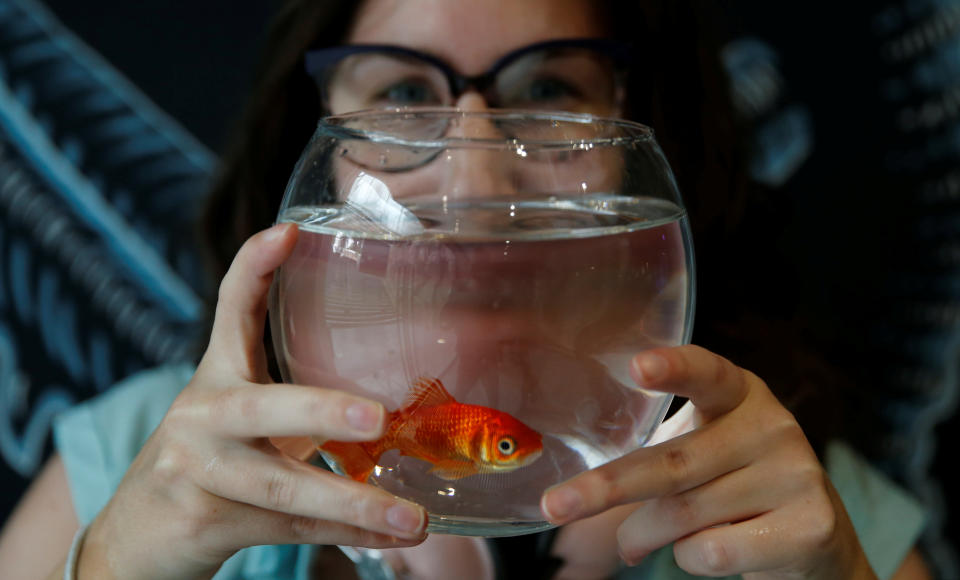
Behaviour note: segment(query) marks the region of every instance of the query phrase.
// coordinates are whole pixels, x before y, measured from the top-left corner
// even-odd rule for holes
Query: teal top
[[[175,397],[191,378],[194,367],[182,365],[154,369],[137,374],[96,398],[73,408],[58,417],[54,426],[55,443],[64,463],[75,509],[81,524],[87,525],[109,500],[138,451],[161,420]],[[837,442],[829,446],[825,458],[826,468],[848,511],[872,566],[880,578],[890,578],[919,537],[924,524],[924,512],[918,503],[871,467],[848,446]],[[308,580],[313,546],[254,546],[238,552],[223,565],[214,580]],[[674,564],[672,550],[668,547],[652,554],[636,567],[624,569],[618,578],[634,580],[677,580],[691,578]]]

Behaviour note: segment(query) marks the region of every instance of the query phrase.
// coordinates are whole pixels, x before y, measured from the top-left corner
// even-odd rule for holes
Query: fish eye
[[[498,449],[502,455],[512,455],[516,450],[516,444],[515,440],[511,437],[505,437],[500,439],[498,443]]]

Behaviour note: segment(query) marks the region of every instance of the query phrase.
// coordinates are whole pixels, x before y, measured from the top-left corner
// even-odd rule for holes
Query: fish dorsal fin
[[[445,388],[440,380],[436,378],[421,377],[414,384],[405,402],[404,409],[410,411],[420,408],[427,407],[433,407],[455,402],[455,400]]]

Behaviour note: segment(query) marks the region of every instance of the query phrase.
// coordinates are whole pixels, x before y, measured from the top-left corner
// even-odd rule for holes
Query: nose
[[[503,134],[490,120],[479,115],[474,117],[467,116],[450,131],[451,136],[470,138],[502,138]],[[474,90],[469,90],[462,94],[455,103],[456,108],[465,112],[480,113],[491,109],[482,95]]]
[[[457,119],[448,130],[447,136],[475,140],[476,142],[449,149],[444,153],[444,179],[440,190],[450,198],[463,199],[514,195],[518,190],[518,171],[516,150],[502,147],[484,147],[482,140],[503,140],[506,136],[490,119],[480,115],[466,115]],[[468,112],[482,112],[490,109],[482,95],[474,91],[466,91],[455,103],[458,109]]]

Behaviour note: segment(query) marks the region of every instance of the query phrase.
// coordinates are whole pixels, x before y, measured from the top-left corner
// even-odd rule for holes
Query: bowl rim
[[[588,114],[558,111],[518,109],[494,109],[468,110],[455,107],[392,107],[388,108],[368,109],[335,115],[324,116],[318,121],[316,135],[343,140],[356,140],[416,148],[440,149],[455,148],[515,149],[519,147],[542,149],[582,149],[597,146],[617,146],[633,143],[656,143],[653,129],[641,123],[629,120]],[[383,129],[373,129],[356,126],[358,121],[421,118],[492,118],[503,121],[507,120],[564,123],[579,125],[609,126],[615,135],[579,138],[533,139],[505,136],[501,138],[481,137],[447,136],[424,138],[411,138]]]

